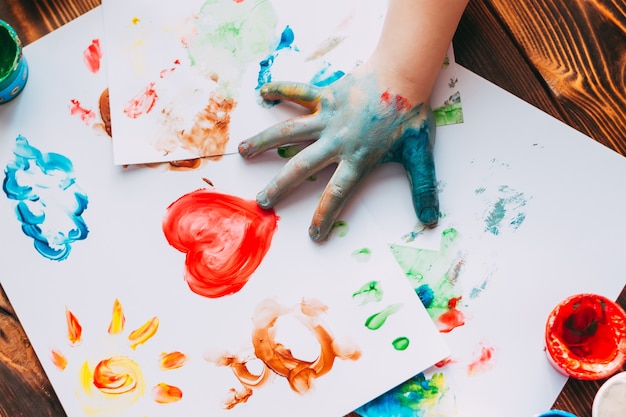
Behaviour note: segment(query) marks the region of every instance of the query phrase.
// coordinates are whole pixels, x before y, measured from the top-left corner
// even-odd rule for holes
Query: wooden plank
[[[528,0],[512,2],[508,0],[487,0],[495,10],[524,55],[546,82],[564,112],[570,125],[621,154],[626,155],[626,5],[623,0]]]
[[[494,12],[486,0],[470,1],[455,33],[454,42],[455,57],[458,63],[473,72],[490,81],[525,101],[562,121],[566,121],[565,115],[554,99],[544,81],[520,53],[518,45],[513,42],[507,29]]]

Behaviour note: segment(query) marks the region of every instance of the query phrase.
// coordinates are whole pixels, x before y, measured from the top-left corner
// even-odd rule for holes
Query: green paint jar
[[[6,103],[16,97],[23,89],[26,83],[28,76],[28,66],[26,61],[22,54],[22,44],[17,34],[9,24],[0,19],[0,104]]]

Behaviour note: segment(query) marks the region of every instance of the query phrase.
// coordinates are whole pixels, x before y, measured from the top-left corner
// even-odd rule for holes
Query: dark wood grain
[[[454,38],[456,60],[465,67],[621,154],[626,156],[626,1],[620,0],[471,0]],[[0,417],[31,416],[65,417],[64,412],[6,296],[0,286]],[[101,0],[0,0],[0,19],[5,20],[15,28],[26,45],[99,5]],[[590,417],[591,401],[602,381],[579,381],[571,379],[555,402],[554,407],[572,412],[581,417]],[[618,301],[626,309],[626,286]],[[349,417],[359,417],[354,412]]]

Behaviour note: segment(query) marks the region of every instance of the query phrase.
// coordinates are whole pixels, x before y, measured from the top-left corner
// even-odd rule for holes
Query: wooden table
[[[626,157],[626,0],[471,0],[454,38],[456,59],[460,64]],[[0,417],[31,416],[66,416],[4,292],[0,289]],[[13,26],[26,45],[100,4],[100,0],[1,0],[0,5],[0,18]],[[553,407],[573,412],[581,417],[589,417],[593,397],[602,381],[596,382],[569,380]],[[617,301],[626,309],[626,286]]]

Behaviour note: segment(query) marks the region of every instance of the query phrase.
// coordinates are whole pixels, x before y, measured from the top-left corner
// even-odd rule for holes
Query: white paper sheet
[[[114,161],[118,164],[157,162],[236,152],[240,141],[279,121],[300,111],[290,106],[262,110],[258,88],[267,81],[320,82],[349,71],[366,59],[377,42],[386,9],[386,2],[377,0],[303,2],[287,0],[240,1],[188,0],[155,3],[142,0],[104,0],[103,5],[106,31],[111,97],[111,113],[114,125]],[[454,55],[451,47],[432,99],[440,123],[457,123],[462,121],[458,80],[454,71]]]
[[[387,242],[399,249],[398,259],[413,269],[409,274],[415,287],[428,283],[436,298],[459,298],[456,308],[465,324],[443,334],[452,351],[450,362],[442,368],[433,368],[426,373],[423,385],[440,389],[421,392],[412,404],[424,417],[443,416],[473,417],[486,416],[528,417],[550,409],[566,381],[548,362],[544,349],[545,323],[550,312],[560,301],[573,294],[591,292],[616,300],[626,282],[623,273],[623,236],[626,231],[626,200],[622,184],[626,174],[626,161],[623,157],[467,70],[459,68],[459,79],[463,86],[464,124],[439,128],[435,150],[442,216],[437,229],[425,231],[415,224],[407,182],[398,166],[383,166],[370,177],[358,196],[377,219]],[[397,401],[390,395],[379,400],[387,414],[397,410]],[[453,309],[430,310],[439,328],[450,329],[436,319]],[[371,405],[369,411],[361,409],[363,417],[378,416],[381,409]],[[396,415],[413,416],[411,409],[405,408]],[[457,234],[444,235],[445,230],[454,230]]]
[[[251,202],[284,162],[275,153],[248,163],[237,155],[202,163],[198,169],[176,171],[168,165],[122,167],[113,165],[110,139],[105,133],[98,111],[98,98],[107,85],[105,67],[94,73],[83,61],[83,52],[97,39],[103,40],[102,11],[99,7],[24,49],[32,71],[26,89],[18,98],[0,108],[0,158],[6,176],[0,211],[0,227],[5,241],[1,282],[68,415],[145,416],[343,415],[445,357],[450,352],[387,249],[377,236],[371,216],[354,203],[345,213],[347,224],[328,243],[319,246],[308,239],[307,227],[328,173],[305,185],[275,211],[279,219],[267,253],[242,289],[229,296],[209,298],[193,293],[185,281],[185,255],[167,242],[162,225],[169,206],[183,196],[204,188]],[[230,369],[213,362],[222,355],[249,360],[249,372],[258,373],[262,368],[253,348],[254,321],[276,312],[264,304],[269,298],[285,308],[270,331],[296,359],[314,362],[319,355],[324,357],[323,369],[334,359],[329,372],[312,379],[313,388],[298,393],[280,375],[252,389],[251,397],[230,409],[223,408],[225,399],[244,388]],[[132,375],[138,386],[112,383],[97,388],[91,375],[82,383],[78,375],[86,361],[87,376],[106,358],[112,358],[113,373]],[[233,237],[216,236],[207,244],[216,258],[231,245],[236,245],[241,217],[234,215]],[[168,404],[156,403],[152,388],[161,383],[180,389],[182,399]],[[182,352],[188,359],[181,368],[162,370],[158,364],[161,353]],[[381,300],[360,304],[359,291],[373,281],[383,290]],[[141,344],[131,348],[128,336],[156,317],[159,326],[151,337],[149,325]],[[116,299],[126,319],[118,334],[108,334]],[[68,316],[82,327],[81,343],[70,344]],[[386,321],[366,326],[368,318],[393,306]],[[326,309],[326,314],[300,313],[302,302]],[[403,336],[410,344],[403,350],[392,343]],[[329,342],[340,357],[328,353]],[[214,241],[222,239],[227,246],[222,249]],[[167,398],[176,398],[179,392],[173,389]],[[202,234],[194,228],[192,237]],[[68,361],[63,369],[60,358]]]

